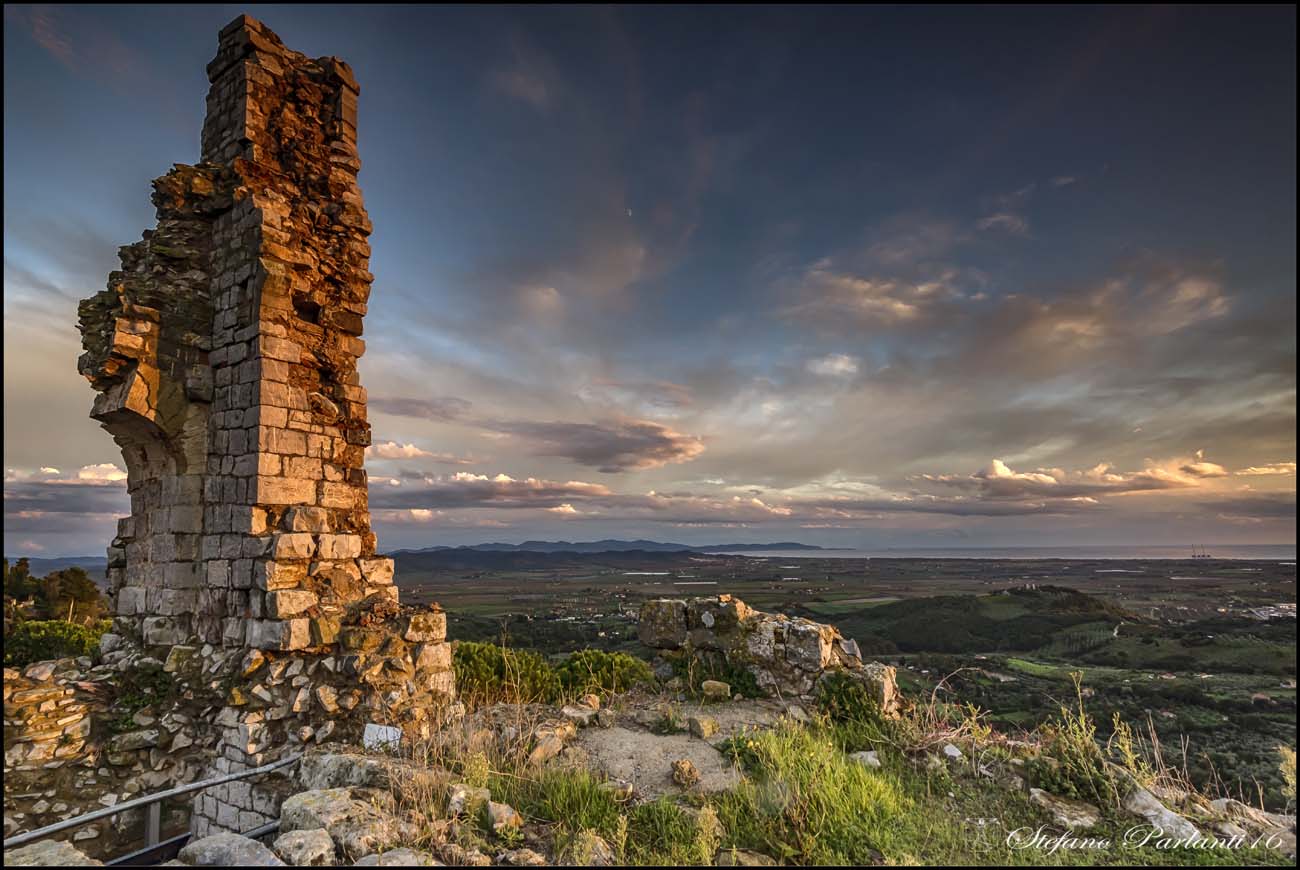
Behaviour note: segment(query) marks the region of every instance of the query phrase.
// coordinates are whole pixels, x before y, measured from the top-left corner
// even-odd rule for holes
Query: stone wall
[[[158,227],[121,251],[122,269],[110,275],[108,288],[80,305],[84,351],[79,367],[99,393],[92,412],[123,450],[132,508],[110,550],[110,586],[121,634],[150,646],[196,641],[232,647],[292,650],[332,643],[347,605],[374,594],[396,597],[391,560],[378,558],[369,520],[363,454],[371,436],[356,365],[365,348],[360,336],[372,279],[368,266],[370,226],[357,184],[356,115],[358,87],[347,64],[333,58],[312,59],[288,49],[264,25],[243,15],[222,30],[216,59],[207,67],[211,84],[199,166],[178,166],[154,183]]]
[[[643,603],[639,617],[638,632],[641,643],[675,657],[700,657],[707,664],[739,669],[750,675],[759,689],[771,696],[792,697],[809,696],[828,673],[844,673],[867,684],[885,715],[896,714],[900,702],[893,667],[873,662],[863,662],[856,641],[842,637],[836,627],[801,618],[756,611],[738,599],[725,595],[690,599],[653,599]]]

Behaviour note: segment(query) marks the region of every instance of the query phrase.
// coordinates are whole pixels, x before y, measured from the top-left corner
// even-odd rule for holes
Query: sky
[[[786,541],[853,547],[1294,543],[1296,475],[1296,24],[1294,7],[587,7],[5,6],[4,429],[5,554],[99,554],[127,506],[122,457],[88,414],[93,392],[77,372],[76,301],[102,289],[120,247],[154,224],[149,182],[174,164],[195,162],[216,31],[242,11],[263,20],[294,50],[347,59],[360,83],[360,181],[372,222],[372,292],[361,375],[371,400],[370,501],[381,548],[541,539],[647,538],[695,543]]]

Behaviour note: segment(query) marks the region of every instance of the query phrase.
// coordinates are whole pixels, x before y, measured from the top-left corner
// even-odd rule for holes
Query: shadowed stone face
[[[78,368],[98,392],[91,414],[113,435],[125,458],[132,507],[109,551],[109,581],[118,619],[115,629],[151,646],[194,639],[227,646],[298,650],[328,635],[349,604],[377,594],[396,600],[391,561],[375,558],[362,456],[371,436],[356,365],[365,347],[360,337],[372,276],[368,270],[370,225],[355,178],[360,166],[356,148],[357,85],[347,64],[333,58],[312,59],[288,49],[262,24],[243,15],[222,31],[217,58],[207,67],[211,86],[198,166],[178,166],[153,184],[158,225],[120,253],[122,268],[110,274],[107,289],[80,303],[79,314],[84,350]]]

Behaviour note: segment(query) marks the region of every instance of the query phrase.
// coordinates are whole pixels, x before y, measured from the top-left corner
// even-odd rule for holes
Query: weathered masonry
[[[202,764],[204,776],[231,773],[277,760],[311,742],[358,739],[367,724],[400,726],[407,737],[421,739],[456,711],[445,615],[438,608],[399,608],[391,560],[377,556],[369,519],[364,454],[371,435],[357,368],[372,276],[368,269],[370,225],[357,183],[357,84],[347,63],[331,57],[312,59],[289,49],[261,23],[242,15],[222,30],[212,64],[200,163],[176,166],[153,184],[158,226],[121,251],[121,269],[110,274],[107,289],[81,303],[79,314],[84,350],[78,366],[98,393],[91,413],[121,446],[132,507],[109,551],[109,584],[116,620],[101,642],[102,668],[116,672],[117,685],[131,682],[134,670],[162,661],[176,686],[175,708],[151,713],[189,730],[146,729],[111,739],[147,751],[154,771],[182,757]],[[193,831],[248,830],[276,817],[285,782],[233,782],[206,790],[193,808]],[[139,759],[118,751],[124,770]]]
[[[368,267],[370,225],[357,183],[357,84],[347,64],[334,58],[311,59],[288,49],[261,23],[242,15],[221,32],[217,58],[207,66],[211,83],[199,165],[178,165],[153,183],[158,225],[120,253],[122,268],[110,275],[107,289],[80,304],[84,353],[78,366],[98,392],[91,415],[117,440],[126,462],[132,510],[108,553],[118,631],[148,646],[196,641],[231,647],[291,650],[331,643],[347,605],[379,592],[394,597],[392,561],[375,557],[376,540],[370,529],[363,455],[371,437],[356,363],[366,347],[360,337],[372,279]]]

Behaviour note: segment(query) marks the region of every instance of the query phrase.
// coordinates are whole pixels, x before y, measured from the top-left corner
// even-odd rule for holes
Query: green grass
[[[1132,820],[1109,821],[1097,835],[1113,840],[1109,848],[1087,849],[1014,848],[1006,843],[1009,831],[1051,824],[1023,795],[982,780],[952,779],[945,770],[923,773],[897,755],[887,755],[887,768],[873,771],[847,759],[826,730],[789,726],[749,735],[747,777],[737,790],[709,798],[726,828],[722,846],[756,850],[794,864],[982,864],[1234,865],[1283,863],[1278,855],[1262,850],[1163,850],[1123,845],[1122,835]]]
[[[1005,663],[1007,668],[1016,671],[1044,678],[1064,678],[1065,674],[1064,668],[1017,658],[1006,658]]]
[[[584,768],[553,767],[537,771],[493,771],[486,779],[494,800],[510,804],[550,841],[550,853],[563,862],[579,854],[592,834],[602,837],[613,849],[620,863],[641,866],[673,866],[711,864],[717,848],[753,850],[793,865],[925,864],[930,865],[1285,865],[1279,855],[1262,850],[1170,850],[1124,845],[1123,834],[1135,821],[1109,815],[1093,836],[1111,841],[1101,848],[1052,848],[1050,841],[1020,849],[1007,843],[1010,831],[1043,829],[1054,838],[1055,826],[1021,793],[957,771],[923,769],[895,750],[882,750],[883,769],[869,769],[850,760],[843,750],[842,725],[784,723],[776,728],[744,734],[735,752],[745,776],[731,792],[623,803],[601,788],[602,776]],[[479,818],[471,838],[488,849],[515,844],[519,836],[501,840]]]

